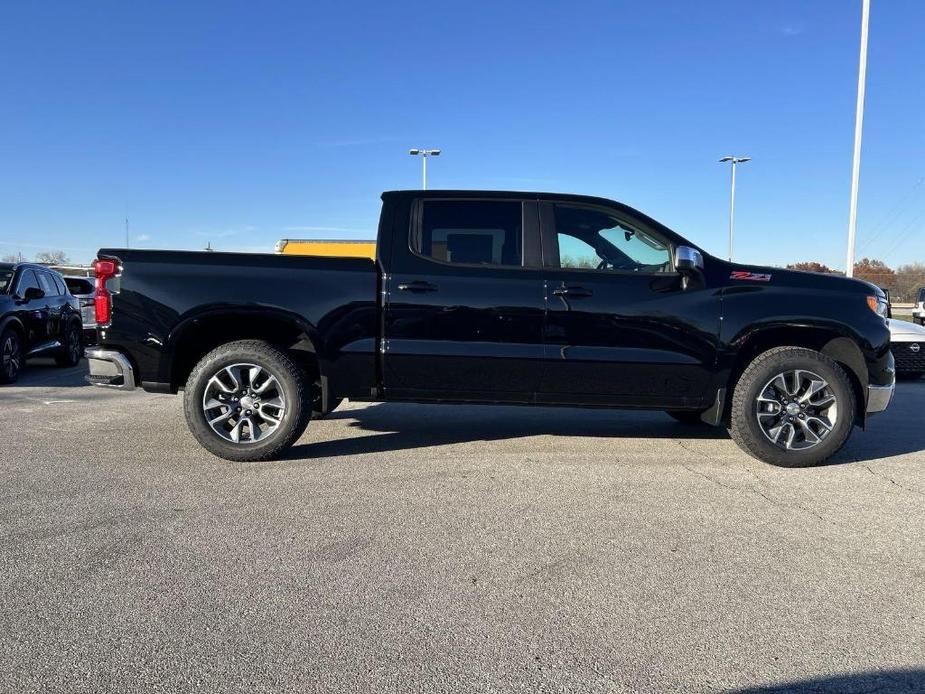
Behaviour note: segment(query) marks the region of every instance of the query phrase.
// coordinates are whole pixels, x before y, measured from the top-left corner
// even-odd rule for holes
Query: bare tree
[[[52,250],[50,251],[43,251],[36,254],[35,262],[53,265],[60,265],[69,263],[70,259],[64,251],[58,250]]]
[[[896,269],[895,286],[893,300],[903,302],[910,302],[914,301],[918,294],[919,289],[925,286],[925,263],[917,262],[909,264],[901,265]]]
[[[13,254],[9,254],[4,256],[0,260],[1,262],[15,263],[20,261],[20,256]]]

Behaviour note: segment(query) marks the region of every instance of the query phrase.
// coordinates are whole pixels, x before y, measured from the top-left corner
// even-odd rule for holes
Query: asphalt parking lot
[[[925,681],[925,382],[901,383],[891,410],[855,436],[831,465],[805,470],[776,469],[749,458],[719,429],[680,426],[663,414],[590,410],[347,404],[326,420],[313,423],[286,461],[233,464],[209,456],[187,433],[178,397],[86,388],[79,373],[36,362],[17,385],[0,389],[3,474],[0,536],[0,689],[10,692],[201,691],[922,691]]]

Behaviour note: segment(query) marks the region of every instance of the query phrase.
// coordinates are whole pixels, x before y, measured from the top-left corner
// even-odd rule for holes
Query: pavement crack
[[[882,479],[907,492],[921,496],[925,496],[925,493],[917,489],[911,488],[901,484],[891,477],[885,474],[874,471],[869,465],[865,464],[862,466],[872,475]]]

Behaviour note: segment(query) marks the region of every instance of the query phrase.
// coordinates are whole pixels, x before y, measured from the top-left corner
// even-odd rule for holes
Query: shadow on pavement
[[[16,383],[8,385],[0,385],[0,395],[5,388],[38,387],[50,388],[61,387],[79,387],[90,386],[84,379],[88,372],[86,361],[82,360],[77,366],[68,368],[58,367],[53,358],[34,358],[27,361]]]
[[[682,425],[661,412],[548,407],[469,405],[440,405],[397,403],[384,403],[332,413],[327,419],[351,420],[348,425],[371,435],[296,445],[287,457],[332,457],[420,448],[473,441],[503,440],[540,435],[597,437],[615,439],[729,439],[724,428],[704,425]],[[925,409],[925,383],[899,383],[893,404],[887,412],[871,418],[867,432],[856,429],[848,443],[828,464],[835,465],[874,460],[925,450],[925,437],[922,433],[922,413]]]
[[[500,440],[541,435],[629,438],[729,439],[725,429],[702,425],[683,425],[661,412],[573,408],[485,405],[440,405],[397,403],[384,403],[330,414],[327,419],[355,420],[348,425],[362,431],[381,432],[367,436],[315,442],[294,447],[288,457],[332,457],[410,449],[474,441]]]
[[[925,692],[925,670],[916,669],[906,670],[887,670],[856,673],[815,678],[774,685],[734,690],[735,694],[818,694],[823,693],[858,694],[870,692],[885,694],[916,692]]]

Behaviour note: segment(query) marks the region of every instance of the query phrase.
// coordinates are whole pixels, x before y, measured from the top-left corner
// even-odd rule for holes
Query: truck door
[[[659,407],[709,405],[703,402],[716,352],[714,337],[718,330],[719,301],[702,288],[683,288],[682,277],[674,271],[671,242],[641,220],[634,220],[621,210],[590,204],[550,201],[539,204],[547,283],[546,356],[538,401]]]
[[[391,271],[384,277],[383,358],[383,386],[390,399],[478,400],[530,402],[538,386],[543,350],[544,293],[535,200],[503,198],[460,199],[424,194],[412,203],[406,217],[395,222],[391,252]]]

